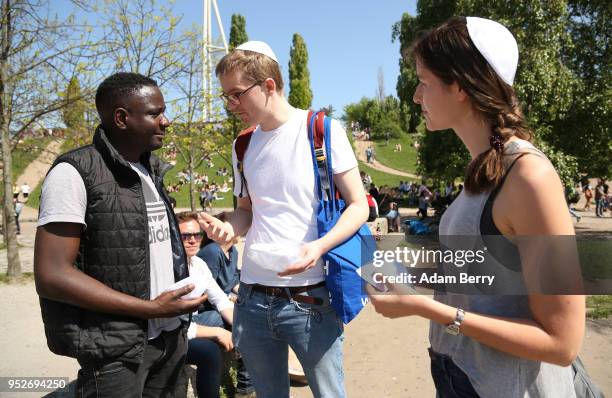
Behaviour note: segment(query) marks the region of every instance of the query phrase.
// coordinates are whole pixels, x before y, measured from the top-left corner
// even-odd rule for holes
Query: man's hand
[[[152,305],[152,309],[149,313],[149,318],[162,318],[175,316],[196,311],[208,298],[206,294],[196,299],[184,300],[180,298],[195,288],[193,284],[188,285],[175,290],[164,292],[151,301]]]
[[[227,244],[233,241],[235,234],[232,225],[228,222],[223,222],[214,217],[202,212],[198,214],[198,221],[201,227],[207,234],[208,238],[220,244],[220,245]]]
[[[213,338],[213,340],[223,348],[227,352],[231,351],[234,348],[232,340],[232,333],[225,329],[220,327],[214,327],[215,331]]]
[[[283,272],[277,273],[280,277],[301,273],[315,266],[317,261],[323,254],[323,250],[320,242],[317,240],[308,243],[301,248],[301,258],[302,258],[299,262],[289,265]]]

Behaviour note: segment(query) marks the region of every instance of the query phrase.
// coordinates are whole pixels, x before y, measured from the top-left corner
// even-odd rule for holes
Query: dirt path
[[[46,174],[50,166],[60,153],[61,147],[64,141],[59,139],[53,139],[36,159],[29,164],[24,171],[21,176],[18,177],[16,182],[19,187],[26,182],[33,190],[40,183]]]
[[[371,306],[367,306],[359,316],[346,327],[344,368],[347,396],[353,398],[387,397],[392,398],[412,398],[433,397],[435,393],[429,370],[429,359],[427,353],[428,322],[418,317],[402,318],[393,321],[377,315]],[[3,310],[4,322],[0,323],[0,351],[3,359],[0,363],[0,377],[44,376],[51,377],[68,377],[72,382],[76,377],[78,366],[73,359],[54,355],[47,349],[40,313],[38,298],[32,281],[24,284],[0,285],[0,306]],[[612,394],[612,344],[612,320],[589,321],[583,345],[580,355],[592,377],[607,395]],[[291,387],[291,397],[296,398],[313,397],[308,386]],[[42,393],[22,393],[16,394],[0,393],[1,397],[40,397]]]
[[[429,360],[426,349],[428,345],[428,321],[415,317],[390,320],[377,315],[371,306],[367,306],[359,316],[345,328],[344,359],[345,380],[348,397],[355,398],[386,397],[393,398],[410,398],[433,397],[435,393],[429,370]],[[0,377],[24,376],[68,377],[72,382],[76,377],[78,367],[75,360],[53,354],[47,349],[38,300],[33,281],[22,284],[0,285],[0,307],[5,321],[0,323],[0,350],[3,359],[0,363]],[[580,355],[592,377],[607,395],[612,394],[612,344],[612,319],[596,321],[588,321],[586,334]],[[24,271],[31,271],[32,264],[36,214],[33,209],[29,221],[22,223],[25,233],[18,238],[22,244],[21,255]],[[603,231],[612,223],[611,219],[596,219],[592,211],[580,213],[584,216],[579,227]],[[293,386],[291,390],[291,398],[308,398],[312,395],[308,386]],[[41,393],[21,393],[12,395],[0,392],[0,397],[41,397]],[[0,271],[6,258],[6,251],[0,251]],[[405,216],[413,215],[414,209],[402,209]]]
[[[406,172],[388,167],[379,162],[375,157],[371,161],[371,163],[367,163],[367,159],[365,153],[366,148],[371,145],[373,145],[373,141],[354,140],[357,153],[357,156],[359,160],[366,163],[371,167],[377,170],[390,174],[416,179],[420,179],[421,177],[415,174]]]

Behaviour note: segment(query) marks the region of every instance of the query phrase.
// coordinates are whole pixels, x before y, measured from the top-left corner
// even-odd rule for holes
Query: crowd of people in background
[[[609,191],[609,186],[603,178],[600,178],[594,186],[587,180],[574,186],[570,186],[566,187],[566,200],[568,204],[570,215],[577,219],[575,220],[579,223],[582,217],[576,212],[581,210],[571,206],[577,204],[580,200],[582,195],[584,195],[585,203],[581,211],[590,211],[594,201],[595,206],[595,215],[599,218],[605,217],[607,211],[611,217],[612,215],[612,196]]]
[[[362,170],[360,174],[366,193],[370,210],[368,222],[380,217],[388,218],[389,232],[401,232],[401,216],[399,212],[399,206],[417,208],[416,214],[421,221],[436,223],[444,211],[463,190],[463,184],[455,184],[450,181],[441,189],[434,189],[432,185],[428,186],[425,179],[419,183],[412,181],[400,181],[398,185],[394,187],[386,185],[377,186],[369,175]],[[434,213],[429,213],[432,208]]]
[[[385,185],[377,186],[369,175],[362,171],[361,176],[366,192],[370,209],[369,221],[373,221],[379,217],[388,218],[389,232],[399,232],[401,224],[398,206],[413,208],[417,208],[416,216],[421,220],[436,223],[444,212],[463,190],[463,185],[449,181],[440,189],[434,188],[434,185],[427,185],[426,180],[422,180],[420,183],[412,181],[400,181],[397,187]],[[582,217],[577,211],[588,211],[595,207],[595,214],[597,218],[605,217],[606,213],[612,217],[612,196],[609,191],[609,186],[604,179],[599,179],[593,187],[588,181],[584,185],[578,184],[574,187],[567,187],[566,194],[570,214],[579,222]],[[585,205],[581,210],[571,206],[579,202],[583,194],[585,198]]]

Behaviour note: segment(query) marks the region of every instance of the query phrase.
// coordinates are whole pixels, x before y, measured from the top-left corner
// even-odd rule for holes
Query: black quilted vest
[[[81,237],[80,249],[75,266],[83,272],[116,290],[148,301],[150,293],[149,233],[145,201],[139,176],[109,142],[103,130],[99,128],[95,132],[93,143],[61,155],[52,166],[65,161],[75,167],[83,179],[87,191],[86,227]],[[41,298],[40,303],[48,346],[56,354],[74,357],[83,362],[97,362],[110,359],[117,359],[141,363],[144,345],[147,338],[147,320],[92,311],[47,299]],[[177,281],[188,276],[186,257],[174,213],[170,210],[168,214],[173,256],[174,276]],[[140,160],[146,166],[167,208],[171,209],[168,197],[163,187],[163,176],[170,167],[148,152]]]

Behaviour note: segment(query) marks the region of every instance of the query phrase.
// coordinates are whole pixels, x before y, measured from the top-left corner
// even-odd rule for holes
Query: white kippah
[[[235,48],[238,50],[243,50],[255,52],[263,54],[267,56],[273,60],[278,63],[278,61],[274,53],[268,44],[264,42],[260,41],[249,41],[242,44]]]
[[[512,86],[518,64],[518,48],[516,40],[510,31],[505,27],[499,23],[491,20],[477,17],[466,17],[467,30],[472,41],[482,55],[503,81]]]

